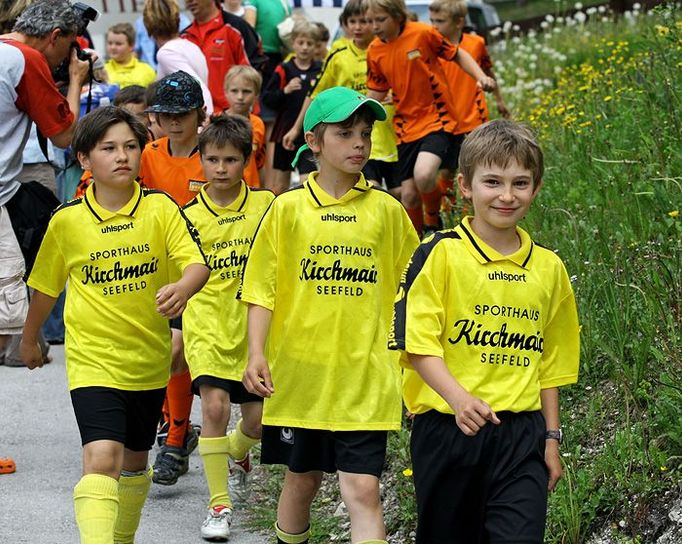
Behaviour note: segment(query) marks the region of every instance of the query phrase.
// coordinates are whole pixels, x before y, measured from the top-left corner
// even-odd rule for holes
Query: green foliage
[[[565,475],[550,500],[546,543],[583,544],[595,529],[611,524],[616,542],[647,542],[647,520],[662,491],[674,489],[682,468],[682,361],[679,350],[682,325],[682,65],[682,18],[678,7],[668,6],[647,14],[636,11],[616,21],[595,10],[583,17],[547,21],[545,33],[514,37],[512,29],[492,52],[503,94],[515,117],[531,125],[540,136],[547,167],[542,191],[524,225],[541,244],[555,248],[566,264],[576,293],[582,326],[581,371],[579,384],[562,391],[562,419],[568,440],[564,450]],[[383,489],[391,542],[407,543],[416,521],[409,458],[409,429],[391,436]],[[444,223],[452,226],[466,210],[466,203],[454,204]],[[339,531],[340,519],[328,517],[322,530]],[[263,503],[273,520],[273,503]],[[325,511],[325,502],[314,507]]]

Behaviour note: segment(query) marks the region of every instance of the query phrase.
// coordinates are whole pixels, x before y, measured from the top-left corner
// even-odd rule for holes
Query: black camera
[[[79,17],[80,21],[77,33],[80,36],[86,33],[89,22],[94,21],[99,17],[99,13],[96,9],[81,2],[72,3],[72,8]],[[66,58],[53,74],[53,79],[57,82],[68,84],[69,78],[68,68],[71,54]],[[90,54],[82,50],[78,43],[74,41],[71,46],[71,49],[76,49],[78,60],[91,62],[91,77],[93,76],[92,71],[92,61]]]
[[[81,24],[78,31],[78,35],[82,35],[85,31],[90,21],[95,21],[99,17],[99,13],[96,9],[81,2],[77,2],[72,5],[72,9],[80,16]]]

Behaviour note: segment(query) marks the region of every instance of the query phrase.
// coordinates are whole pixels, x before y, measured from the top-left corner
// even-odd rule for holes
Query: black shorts
[[[261,464],[285,464],[291,472],[302,473],[313,471],[322,471],[328,473],[339,471],[357,474],[368,474],[380,477],[385,463],[387,436],[387,431],[332,431],[263,425],[261,456]]]
[[[201,375],[192,381],[192,389],[195,395],[200,395],[200,386],[207,385],[225,390],[229,394],[231,403],[238,404],[244,404],[250,402],[263,402],[263,397],[248,392],[241,382],[234,380],[229,380],[208,375]]]
[[[455,146],[461,145],[463,138],[461,135],[456,136],[452,134],[442,131],[437,131],[429,134],[415,141],[406,143],[398,144],[398,155],[399,159],[396,171],[396,177],[399,183],[414,177],[414,170],[418,155],[422,152],[428,152],[438,156],[442,160],[440,169],[454,169],[457,164],[457,159],[454,155]]]
[[[127,449],[134,451],[147,451],[151,449],[156,437],[157,428],[165,395],[166,388],[140,391],[130,391],[98,386],[75,388],[70,392],[73,407],[81,437],[82,445],[99,440],[113,440],[124,444]]]
[[[542,544],[546,517],[548,473],[544,459],[545,443],[545,420],[540,411],[519,413],[497,412],[501,425],[488,423],[473,437],[465,436],[456,425],[454,416],[432,411],[415,416],[411,439],[411,448],[418,513],[417,544]]]
[[[293,169],[291,164],[295,157],[299,146],[294,151],[290,151],[284,148],[281,143],[277,142],[275,146],[273,158],[273,167],[278,170],[291,172]],[[300,156],[296,168],[299,174],[307,174],[318,169],[314,160],[312,151],[306,149]],[[303,140],[299,143],[303,145]]]
[[[182,331],[182,315],[181,315],[177,317],[169,320],[169,324],[170,328]]]
[[[374,181],[385,185],[387,189],[392,189],[400,186],[400,182],[396,181],[395,170],[397,163],[380,161],[371,159],[366,164],[362,171],[365,177],[369,181]]]

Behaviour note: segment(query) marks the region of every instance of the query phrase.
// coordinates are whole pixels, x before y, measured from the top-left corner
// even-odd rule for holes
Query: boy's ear
[[[533,199],[538,194],[544,183],[542,179],[540,179],[536,185],[533,191]]]
[[[90,165],[90,161],[88,155],[84,153],[78,151],[77,156],[78,161],[80,164],[82,169],[85,170],[91,170]]]
[[[457,174],[457,181],[459,188],[460,192],[464,198],[470,200],[471,198],[471,183],[465,179],[462,173]]]
[[[305,142],[314,154],[320,153],[321,147],[317,141],[314,132],[310,131],[306,131],[304,135]]]

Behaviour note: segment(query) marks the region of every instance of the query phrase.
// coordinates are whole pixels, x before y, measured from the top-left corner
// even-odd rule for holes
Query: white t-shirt
[[[169,41],[159,48],[157,55],[157,80],[179,70],[182,70],[196,78],[199,82],[201,86],[207,113],[209,115],[213,113],[213,103],[210,92],[207,85],[208,77],[208,69],[205,57],[203,53],[199,47],[190,41],[180,38],[176,38]]]

